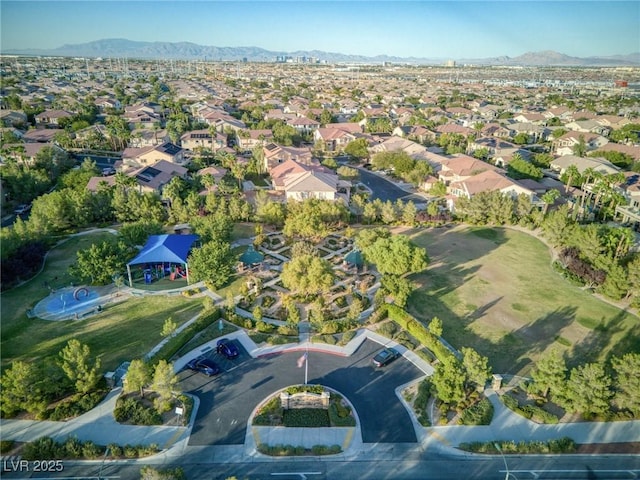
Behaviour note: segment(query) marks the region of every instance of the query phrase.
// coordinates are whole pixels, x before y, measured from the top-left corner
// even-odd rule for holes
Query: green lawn
[[[605,302],[571,284],[552,270],[549,250],[541,241],[527,234],[508,229],[459,227],[453,229],[442,228],[407,232],[415,242],[426,248],[430,258],[429,269],[412,277],[419,286],[407,303],[409,312],[426,322],[436,315],[443,321],[444,337],[455,347],[471,346],[488,357],[495,371],[500,373],[525,374],[542,353],[552,348],[567,350],[570,364],[606,359],[610,355],[640,350],[640,335],[637,317]]]
[[[2,293],[1,300],[2,327],[1,332],[2,368],[6,367],[14,359],[33,361],[57,355],[69,339],[76,338],[90,347],[92,354],[101,357],[103,370],[112,370],[122,361],[141,357],[162,340],[160,333],[164,321],[170,316],[179,325],[201,311],[202,303],[200,299],[190,299],[180,296],[153,296],[130,299],[123,303],[107,305],[102,313],[86,319],[54,322],[28,318],[25,312],[49,294],[45,281],[55,289],[70,285],[71,279],[66,272],[68,266],[75,260],[77,251],[86,248],[92,243],[104,240],[110,234],[98,233],[77,237],[73,237],[50,252],[43,272],[26,284]]]

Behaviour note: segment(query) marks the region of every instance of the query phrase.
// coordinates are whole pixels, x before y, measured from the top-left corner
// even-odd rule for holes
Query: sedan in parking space
[[[188,369],[202,373],[208,376],[214,376],[220,372],[220,367],[212,360],[205,357],[198,357],[188,362],[186,366]]]
[[[232,359],[238,357],[239,353],[239,349],[233,342],[225,338],[223,338],[217,341],[216,352],[222,354],[228,359]]]
[[[386,348],[381,351],[373,358],[372,363],[377,367],[381,367],[387,365],[400,356],[399,352],[392,348]]]

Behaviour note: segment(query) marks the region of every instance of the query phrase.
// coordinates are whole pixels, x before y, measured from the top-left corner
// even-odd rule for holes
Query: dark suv
[[[220,368],[214,361],[209,359],[205,357],[199,357],[192,360],[187,363],[186,367],[190,369],[204,374],[208,376],[214,376],[220,372]]]
[[[387,365],[400,356],[399,352],[392,348],[386,348],[381,351],[373,358],[372,363],[377,367],[381,367]]]
[[[232,359],[238,357],[239,353],[238,347],[231,341],[225,338],[223,338],[217,341],[216,352],[222,354],[228,359]]]

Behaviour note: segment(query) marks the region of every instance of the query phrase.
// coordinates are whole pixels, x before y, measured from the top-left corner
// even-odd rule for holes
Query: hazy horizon
[[[257,47],[273,51],[291,52],[302,50],[316,50],[353,55],[459,59],[504,56],[516,57],[525,53],[551,50],[575,57],[626,55],[640,51],[640,2],[616,1],[439,1],[312,1],[302,2],[280,1],[238,1],[234,2],[192,1],[42,1],[16,0],[0,2],[2,32],[0,36],[3,51],[34,49],[54,49],[67,44],[79,44],[106,39],[122,39],[151,42],[189,42],[205,46],[228,47]]]

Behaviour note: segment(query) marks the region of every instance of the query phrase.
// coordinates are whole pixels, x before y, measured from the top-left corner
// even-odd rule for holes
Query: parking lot
[[[254,359],[236,342],[241,351],[238,358],[230,360],[212,350],[206,354],[221,367],[221,374],[212,377],[186,370],[180,373],[181,384],[183,391],[199,396],[200,405],[188,445],[215,445],[244,444],[247,424],[251,414],[261,401],[273,393],[289,385],[304,383],[304,368],[296,367],[301,352],[282,353]],[[395,388],[422,376],[422,372],[411,363],[401,358],[382,368],[376,369],[370,361],[382,347],[377,343],[366,340],[352,356],[346,357],[310,351],[308,358],[308,376],[310,384],[321,384],[339,391],[353,404],[359,417],[363,440],[367,443],[384,442],[416,442],[416,436],[409,415],[395,394]]]

